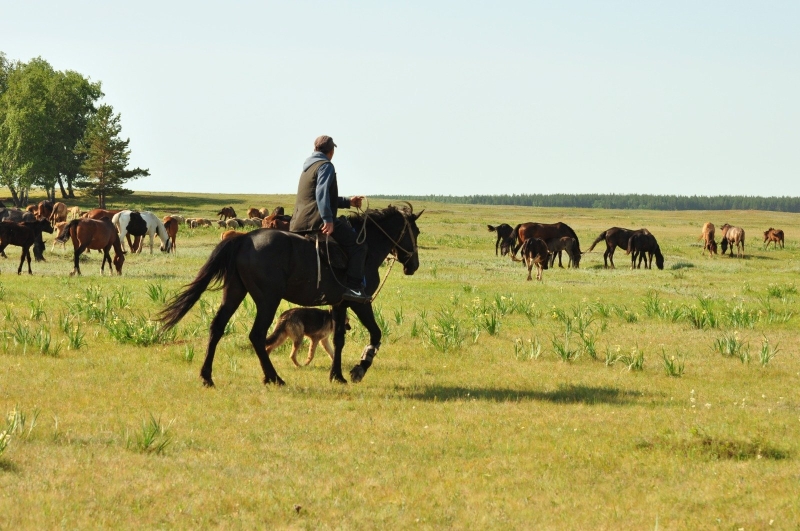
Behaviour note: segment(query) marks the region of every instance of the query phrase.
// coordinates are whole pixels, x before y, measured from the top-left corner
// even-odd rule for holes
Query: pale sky
[[[339,146],[334,157],[342,195],[371,194],[639,193],[697,195],[800,195],[800,2],[679,1],[371,2],[326,1],[246,2],[0,0],[0,48],[11,61],[41,56],[59,70],[74,70],[102,84],[104,100],[122,115],[122,135],[131,139],[132,165],[149,168],[152,176],[131,183],[137,190],[236,193],[294,193],[302,164],[319,134],[330,134]]]

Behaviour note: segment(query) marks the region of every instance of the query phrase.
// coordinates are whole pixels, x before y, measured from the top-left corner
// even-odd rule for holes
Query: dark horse
[[[653,257],[655,256],[658,269],[663,270],[664,264],[664,258],[659,246],[654,236],[646,229],[644,228],[632,232],[627,247],[627,253],[631,255],[631,269],[640,268],[643,260],[647,269],[651,269]],[[636,262],[637,256],[639,260],[637,265]]]
[[[107,261],[111,270],[112,264],[121,276],[125,258],[118,233],[114,225],[107,218],[97,219],[85,219],[81,218],[72,221],[64,227],[58,237],[56,241],[66,242],[67,238],[71,237],[74,249],[74,268],[70,275],[81,274],[79,263],[79,257],[87,249],[103,250],[103,260],[101,264],[101,274],[104,274],[104,268]],[[112,261],[109,251],[113,247],[116,255]]]
[[[237,237],[224,240],[214,249],[194,280],[169,302],[158,316],[165,330],[172,328],[182,319],[212,282],[222,281],[223,294],[221,304],[210,326],[210,336],[205,360],[200,373],[205,386],[213,386],[212,369],[216,346],[223,335],[227,323],[248,293],[256,304],[256,316],[249,337],[264,373],[264,383],[283,384],[266,352],[266,336],[281,300],[304,306],[333,305],[334,328],[334,357],[329,379],[345,383],[341,367],[345,333],[346,312],[349,307],[370,333],[370,343],[363,351],[361,361],[350,370],[351,377],[356,383],[363,378],[380,346],[381,332],[374,315],[371,303],[359,304],[342,301],[343,286],[323,259],[319,261],[314,240],[295,234],[277,230],[259,229]],[[417,244],[418,229],[415,221],[420,217],[409,206],[401,210],[393,206],[350,216],[350,221],[360,238],[363,233],[368,250],[365,265],[366,293],[374,295],[380,283],[379,268],[390,252],[395,254],[406,275],[412,275],[419,267]],[[321,239],[319,247],[325,250],[326,244]]]
[[[21,274],[24,262],[27,257],[28,273],[32,275],[31,264],[31,256],[30,249],[37,241],[42,242],[41,236],[42,232],[53,233],[53,228],[47,219],[43,218],[36,221],[25,221],[17,223],[8,221],[0,222],[0,254],[5,257],[4,250],[9,245],[14,245],[22,248],[21,258],[17,274]]]
[[[487,225],[489,232],[497,232],[496,247],[496,255],[498,255],[498,250],[501,257],[509,253],[514,242],[514,229],[508,224],[503,223],[497,226]]]
[[[604,267],[608,269],[610,261],[611,268],[615,268],[613,257],[615,251],[617,247],[627,250],[629,240],[634,231],[630,229],[616,227],[612,227],[601,233],[594,241],[586,252],[591,252],[598,243],[604,240],[607,247],[604,253]]]
[[[527,239],[533,238],[537,238],[541,239],[545,242],[567,236],[574,238],[576,242],[576,252],[573,261],[574,267],[578,269],[581,256],[579,241],[577,236],[573,229],[564,223],[559,222],[553,224],[531,223],[520,224],[515,227],[513,236],[514,240],[514,244],[512,250],[512,260],[517,261],[516,255],[519,250]],[[561,260],[561,253],[558,253],[559,263],[559,267],[563,267]]]

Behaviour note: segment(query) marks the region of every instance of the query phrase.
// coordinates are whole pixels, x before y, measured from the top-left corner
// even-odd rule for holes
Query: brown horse
[[[125,258],[117,231],[109,219],[104,218],[99,220],[91,219],[81,219],[71,221],[58,236],[59,240],[66,241],[67,237],[71,237],[74,249],[74,268],[70,275],[81,274],[79,263],[79,256],[87,249],[103,250],[103,260],[101,266],[101,274],[104,274],[104,268],[107,260],[111,269],[112,264],[120,276]],[[109,251],[113,246],[115,255],[112,263]]]
[[[288,231],[289,229],[290,222],[284,219],[285,216],[280,216],[273,213],[268,216],[262,220],[261,228],[265,228],[274,229]]]
[[[643,228],[632,233],[629,239],[626,253],[631,255],[631,269],[640,268],[643,260],[647,269],[651,269],[653,257],[655,256],[658,269],[663,270],[664,264],[664,258],[659,246],[654,236],[647,230],[647,229]],[[638,264],[635,263],[638,256]]]
[[[779,242],[781,248],[784,249],[784,234],[783,230],[771,228],[764,232],[765,251],[769,244],[773,242],[775,248],[777,248]]]
[[[578,269],[581,255],[578,237],[572,228],[562,222],[558,222],[553,224],[529,223],[520,224],[515,227],[513,236],[515,242],[512,251],[512,260],[518,261],[516,255],[519,250],[527,239],[536,238],[547,241],[567,236],[574,238],[577,243],[577,253],[574,267]],[[559,267],[563,267],[561,260],[561,256],[559,253]]]
[[[111,221],[114,215],[122,211],[120,210],[108,210],[97,208],[83,214],[83,218],[98,220],[103,219],[107,219]]]
[[[26,221],[17,223],[8,221],[0,222],[0,254],[5,257],[4,250],[9,245],[18,246],[22,248],[22,252],[20,262],[18,269],[18,274],[21,274],[24,261],[27,259],[28,269],[29,274],[32,274],[31,265],[31,256],[30,249],[37,241],[41,241],[41,232],[53,233],[53,229],[47,219],[40,219],[36,221]]]
[[[224,207],[216,214],[220,219],[225,220],[229,218],[236,218],[237,216],[235,210],[231,207]]]
[[[717,254],[717,245],[715,239],[715,227],[711,222],[706,222],[703,227],[700,239],[704,241],[703,252],[708,251],[710,257],[713,254]]]
[[[177,253],[176,248],[176,237],[178,230],[178,226],[179,224],[177,220],[171,216],[165,216],[163,219],[164,226],[167,232],[168,238],[171,242],[170,251]]]
[[[617,247],[627,250],[630,237],[633,234],[634,230],[617,227],[612,227],[601,233],[594,241],[590,247],[586,252],[591,252],[600,241],[605,241],[607,247],[604,253],[604,267],[608,269],[610,261],[611,268],[616,268],[612,258]]]
[[[54,203],[48,200],[42,200],[38,205],[36,210],[36,214],[37,218],[46,219],[50,218],[54,207]]]
[[[558,239],[554,239],[546,242],[548,248],[550,252],[550,261],[549,266],[554,267],[556,256],[562,252],[566,252],[569,259],[568,267],[572,267],[573,263],[578,259],[577,242],[573,237],[565,236]]]
[[[744,258],[745,238],[745,230],[739,227],[733,227],[726,223],[721,228],[721,239],[722,255],[726,253],[728,246],[730,246],[730,255],[732,258],[734,245],[736,246],[736,256],[740,257],[740,245],[741,247],[741,258]]]
[[[548,264],[551,260],[551,254],[546,243],[542,240],[538,238],[529,238],[523,244],[521,250],[522,258],[528,269],[527,281],[532,280],[531,272],[534,265],[537,269],[536,277],[538,281],[542,281],[542,275],[543,269],[548,269]]]
[[[487,225],[489,232],[496,232],[497,236],[495,249],[496,251],[496,255],[498,255],[498,250],[500,256],[505,256],[509,253],[514,242],[514,229],[508,224],[503,223],[497,226]]]

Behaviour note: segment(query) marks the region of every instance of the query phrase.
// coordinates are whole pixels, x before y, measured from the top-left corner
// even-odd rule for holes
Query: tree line
[[[488,205],[502,205],[536,207],[591,208],[632,210],[636,209],[653,210],[755,210],[789,212],[800,212],[800,197],[788,197],[733,196],[729,195],[712,196],[651,195],[639,194],[516,194],[512,195],[477,195],[461,196],[439,195],[381,195],[372,197],[387,199],[399,199],[409,201],[429,201],[445,203]]]
[[[8,60],[5,54],[0,51],[0,185],[8,188],[15,207],[26,206],[31,188],[43,188],[49,200],[56,201],[57,188],[62,199],[75,198],[76,189],[86,195],[97,197],[99,206],[105,208],[106,197],[133,193],[123,186],[128,180],[149,175],[148,169],[128,168],[130,139],[120,139],[121,118],[110,105],[97,103],[103,95],[100,82],[94,82],[75,71],[57,71],[41,57],[25,62]]]

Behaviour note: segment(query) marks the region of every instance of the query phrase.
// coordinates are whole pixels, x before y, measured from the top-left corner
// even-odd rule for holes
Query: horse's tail
[[[519,237],[519,229],[522,224],[518,224],[518,225],[514,227],[510,240],[511,248],[511,254],[512,260],[516,260],[516,255],[522,245],[518,243]]]
[[[491,225],[487,225],[489,233],[490,232],[496,232],[497,228]]]
[[[72,228],[78,224],[80,220],[76,219],[73,220],[62,228],[61,231],[56,238],[55,241],[65,244],[69,235],[72,233]]]
[[[221,241],[212,252],[206,263],[202,266],[195,279],[189,284],[185,286],[183,291],[174,297],[164,309],[159,313],[157,318],[162,324],[162,331],[168,330],[176,325],[186,314],[200,298],[212,282],[216,283],[221,282],[226,283],[228,275],[232,273],[233,262],[246,238],[233,238]]]
[[[604,240],[605,240],[607,231],[603,231],[593,242],[589,248],[584,252],[591,252],[598,243]]]

